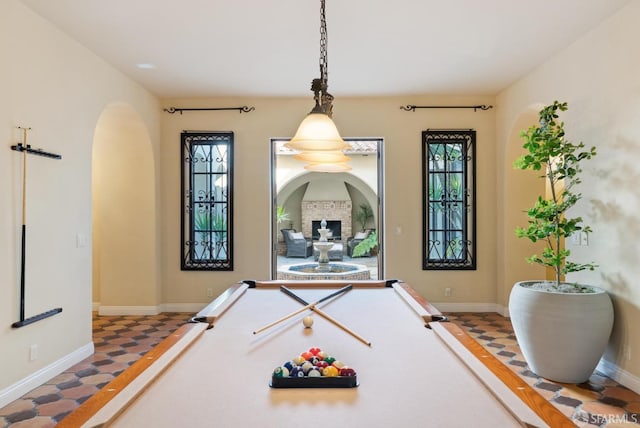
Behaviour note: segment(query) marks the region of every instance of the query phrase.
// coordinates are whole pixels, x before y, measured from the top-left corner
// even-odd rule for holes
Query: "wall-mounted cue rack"
[[[14,328],[19,328],[49,317],[62,312],[62,308],[55,308],[33,316],[25,318],[25,298],[26,294],[25,285],[26,257],[26,184],[27,162],[27,154],[31,154],[54,159],[62,159],[61,155],[56,154],[33,148],[27,144],[27,131],[32,128],[27,128],[17,127],[23,131],[23,139],[22,143],[11,146],[11,150],[22,152],[23,156],[22,181],[22,202],[21,257],[20,294],[20,319],[11,325]]]

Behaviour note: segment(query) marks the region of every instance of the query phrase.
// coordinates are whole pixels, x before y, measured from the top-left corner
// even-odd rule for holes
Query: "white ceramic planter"
[[[515,284],[511,292],[509,302],[509,311],[515,334],[523,354],[531,370],[538,375],[550,380],[567,383],[580,383],[586,381],[594,371],[606,347],[613,324],[613,307],[609,296],[604,290],[594,287],[596,293],[562,293],[541,291],[527,288],[526,284],[537,283],[541,281],[523,281]]]

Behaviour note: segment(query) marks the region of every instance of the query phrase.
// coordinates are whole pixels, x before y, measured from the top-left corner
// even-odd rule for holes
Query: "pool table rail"
[[[244,281],[232,285],[193,318],[199,323],[191,323],[184,325],[90,398],[77,409],[60,422],[59,427],[101,426],[102,422],[108,423],[115,418],[139,395],[177,358],[193,343],[199,339],[207,328],[211,328],[222,315],[251,288],[278,288],[283,285],[290,288],[338,288],[346,286],[346,281],[297,281]],[[353,281],[354,288],[367,288],[392,287],[434,331],[425,330],[425,334],[437,334],[450,349],[462,347],[463,351],[453,351],[473,373],[477,373],[477,368],[469,367],[481,364],[491,373],[481,380],[489,390],[496,391],[487,384],[495,383],[502,384],[498,389],[506,387],[517,397],[517,407],[526,407],[524,414],[532,412],[547,425],[555,428],[574,427],[572,422],[528,384],[491,354],[456,324],[431,322],[442,317],[441,312],[420,295],[408,284],[401,281]],[[522,417],[517,416],[523,426],[542,426]],[[471,353],[476,362],[465,362],[461,354]],[[504,403],[505,398],[498,393],[492,392],[496,399]]]
[[[84,402],[84,403],[60,421],[56,426],[60,428],[97,427],[108,425],[109,421],[118,416],[134,398],[143,393],[146,387],[158,376],[196,340],[200,337],[207,327],[202,323],[188,323],[181,326],[127,369]],[[92,422],[96,420],[100,421],[98,423]]]

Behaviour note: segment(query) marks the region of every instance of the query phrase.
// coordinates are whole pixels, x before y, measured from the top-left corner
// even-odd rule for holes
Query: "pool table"
[[[342,281],[243,281],[230,287],[195,317],[195,322],[182,327],[61,422],[59,426],[176,427],[297,427],[309,425],[320,427],[506,427],[514,426],[549,427],[575,426],[566,417],[453,323],[439,320],[441,314],[411,287],[402,281],[354,281],[350,290],[310,306],[348,284]],[[271,388],[270,383],[273,369],[312,347],[320,348],[356,370],[357,387],[305,388]],[[302,318],[313,316],[312,328],[304,328]],[[297,296],[298,300],[281,290],[283,285]]]

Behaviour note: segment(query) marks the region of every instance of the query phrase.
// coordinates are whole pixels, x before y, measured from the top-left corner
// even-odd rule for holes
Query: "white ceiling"
[[[329,90],[336,98],[351,96],[425,94],[496,94],[625,5],[629,0],[327,0]],[[311,96],[310,81],[319,76],[320,0],[21,0],[24,4],[57,26],[118,69],[160,97],[261,96]],[[155,69],[138,69],[138,63],[154,63]]]

